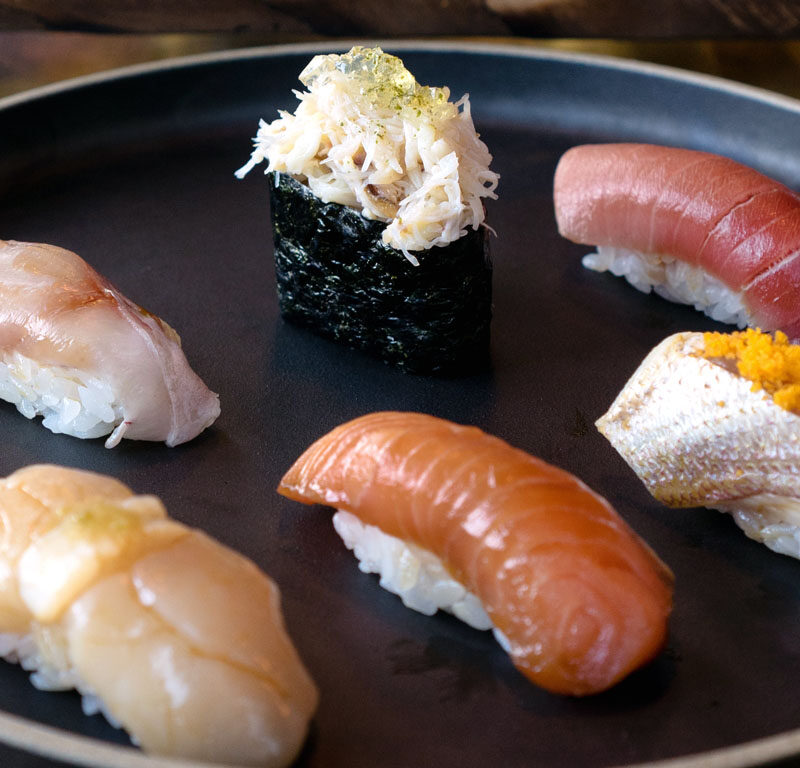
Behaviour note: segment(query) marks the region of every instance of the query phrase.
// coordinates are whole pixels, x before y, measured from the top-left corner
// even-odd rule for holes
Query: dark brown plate
[[[241,182],[232,173],[247,159],[259,117],[274,118],[277,108],[293,108],[297,74],[319,46],[298,46],[215,55],[128,70],[0,101],[0,233],[4,238],[51,242],[77,251],[128,295],[178,328],[193,367],[222,398],[222,416],[210,431],[180,448],[125,442],[116,449],[51,433],[0,403],[1,475],[33,462],[54,462],[113,474],[140,492],[158,494],[175,518],[201,528],[253,559],[281,585],[288,626],[322,693],[321,704],[299,765],[318,768],[590,766],[626,765],[691,755],[680,765],[749,765],[800,751],[800,563],[749,541],[727,517],[707,510],[667,510],[654,501],[593,426],[645,354],[669,332],[717,327],[695,311],[639,293],[620,280],[581,268],[583,249],[559,238],[552,218],[551,185],[556,160],[568,146],[588,141],[645,140],[724,152],[800,188],[800,108],[788,99],[685,73],[604,59],[548,54],[519,46],[390,44],[422,82],[448,85],[456,97],[469,91],[478,128],[494,154],[501,199],[488,205],[495,270],[491,372],[455,379],[408,375],[282,322],[276,311],[266,181],[257,171]],[[311,441],[346,419],[377,409],[419,410],[478,426],[578,475],[605,496],[676,572],[676,601],[668,649],[658,660],[606,694],[577,701],[539,691],[515,671],[493,639],[444,615],[428,618],[410,611],[360,571],[332,529],[329,509],[300,507],[275,494],[280,475]],[[0,748],[2,765],[40,766],[49,757],[107,766],[142,765],[145,759],[99,716],[84,717],[75,693],[36,692],[18,666],[0,663],[0,709],[35,722],[35,727],[0,717],[2,737],[23,750]]]

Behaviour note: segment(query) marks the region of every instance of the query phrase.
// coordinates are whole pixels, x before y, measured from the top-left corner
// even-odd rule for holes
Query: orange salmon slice
[[[556,693],[580,696],[604,691],[655,657],[665,645],[672,602],[673,574],[607,503],[574,476],[475,428],[416,413],[383,412],[370,414],[341,425],[311,445],[286,473],[277,489],[283,496],[307,504],[322,504],[345,510],[385,533],[424,548],[440,558],[447,571],[480,599],[494,626],[506,637],[514,665],[535,684]]]

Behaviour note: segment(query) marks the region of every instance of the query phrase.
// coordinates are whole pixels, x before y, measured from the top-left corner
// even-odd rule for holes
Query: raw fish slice
[[[44,425],[56,432],[91,438],[111,433],[105,445],[114,447],[124,435],[128,439],[165,441],[170,447],[192,439],[219,416],[219,400],[191,369],[181,348],[179,336],[164,322],[127,299],[75,253],[50,245],[0,240],[0,397],[14,403],[27,417],[44,414]]]
[[[127,573],[113,573],[95,584],[72,603],[61,621],[63,649],[80,679],[102,702],[102,709],[126,728],[144,750],[156,754],[263,767],[288,765],[302,747],[318,696],[285,631],[277,587],[247,561],[194,530],[167,547],[154,550],[136,561]]]
[[[201,533],[168,518],[162,504],[154,496],[136,496],[122,484],[101,475],[44,465],[25,468],[0,481],[1,540],[14,543],[0,551],[0,571],[11,575],[0,584],[0,644],[4,657],[20,661],[37,687],[50,690],[75,687],[83,696],[86,713],[103,712],[113,724],[126,728],[134,742],[153,753],[233,764],[280,768],[289,764],[300,750],[319,695],[285,631],[277,586],[251,562]]]
[[[560,234],[576,242],[598,246],[601,258],[590,258],[586,265],[599,269],[609,268],[602,248],[617,248],[658,264],[676,260],[721,283],[738,303],[747,324],[771,330],[780,328],[793,338],[800,337],[800,214],[800,197],[790,189],[756,171],[727,158],[692,150],[641,144],[580,145],[565,152],[558,165],[554,182],[554,206]],[[711,306],[714,302],[690,285],[687,290],[668,285],[662,296],[692,304],[716,318]],[[660,275],[637,283],[636,271],[622,266],[623,254],[617,256],[619,268],[610,267],[644,290],[661,287],[666,278]],[[697,282],[697,276],[690,271],[675,282]]]
[[[600,431],[628,463],[656,499],[673,507],[706,506],[730,513],[749,536],[780,552],[800,557],[800,416],[778,405],[766,390],[753,391],[753,384],[726,361],[711,360],[701,355],[704,345],[702,333],[679,333],[664,340],[648,354],[606,413],[596,423]]]
[[[283,477],[278,492],[297,501],[330,505],[353,514],[364,523],[436,555],[453,578],[480,599],[493,624],[507,644],[515,665],[535,683],[553,692],[582,695],[606,689],[655,656],[664,645],[671,606],[672,578],[667,568],[603,500],[574,477],[472,427],[461,426],[419,413],[375,413],[341,425],[312,445]]]
[[[131,496],[131,490],[112,478],[56,467],[48,467],[46,471],[36,466],[19,470],[0,483],[0,627],[2,632],[27,633],[32,616],[19,593],[17,566],[20,558],[32,541],[39,538],[58,523],[58,508],[83,502],[98,495],[121,502]]]

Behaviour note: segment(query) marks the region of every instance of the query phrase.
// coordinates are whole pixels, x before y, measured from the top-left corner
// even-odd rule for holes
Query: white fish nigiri
[[[123,438],[166,442],[169,447],[188,441],[210,425],[220,413],[219,399],[190,368],[175,331],[163,321],[130,301],[75,253],[52,245],[0,240],[0,397],[14,404],[26,417],[44,416],[43,425],[55,432],[87,438],[109,435],[105,447],[115,446]]]
[[[671,507],[704,506],[730,513],[747,535],[778,552],[800,558],[800,352],[800,346],[792,345],[780,332],[775,337],[750,329],[730,334],[679,333],[665,339],[648,354],[608,410],[595,424],[658,500]]]
[[[319,696],[284,628],[278,588],[253,563],[200,532],[170,519],[155,496],[135,496],[127,487],[108,476],[42,464],[22,469],[0,482],[0,652],[9,661],[20,661],[37,687],[53,691],[73,687],[83,694],[86,714],[102,711],[112,723],[123,727],[144,750],[161,755],[275,768],[289,764],[301,749]]]

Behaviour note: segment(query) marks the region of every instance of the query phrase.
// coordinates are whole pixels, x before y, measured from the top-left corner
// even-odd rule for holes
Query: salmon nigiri
[[[134,304],[74,252],[47,244],[0,241],[0,398],[12,403],[28,418],[42,414],[44,426],[55,432],[86,438],[109,435],[105,447],[113,447],[122,439],[165,441],[170,447],[194,438],[220,414],[219,399],[192,370],[181,348],[180,337],[167,323]]]
[[[554,206],[560,234],[575,242],[597,246],[597,252],[584,258],[584,265],[598,271],[610,270],[645,292],[652,290],[667,299],[693,305],[716,320],[770,330],[782,329],[791,339],[800,337],[800,194],[756,171],[730,159],[705,152],[644,144],[577,145],[564,154],[557,167],[554,183]]]
[[[343,536],[362,561],[362,570],[377,570],[392,591],[404,591],[416,579],[453,594],[440,602],[457,603],[475,617],[472,601],[479,601],[499,639],[520,671],[536,684],[555,693],[583,695],[605,690],[653,658],[664,646],[672,598],[672,573],[620,518],[608,503],[576,478],[474,427],[462,426],[424,414],[388,412],[370,414],[339,426],[310,446],[283,477],[278,492],[296,501],[329,505],[344,511]],[[388,550],[388,563],[379,562]]]
[[[111,477],[48,464],[22,468],[0,482],[0,655],[32,672],[31,681],[43,690],[78,689],[87,715],[102,711],[113,724],[126,728],[134,742],[150,753],[264,768],[281,768],[293,761],[302,746],[318,699],[317,690],[285,629],[277,585],[250,561],[199,531],[169,518],[157,497],[138,495]]]

